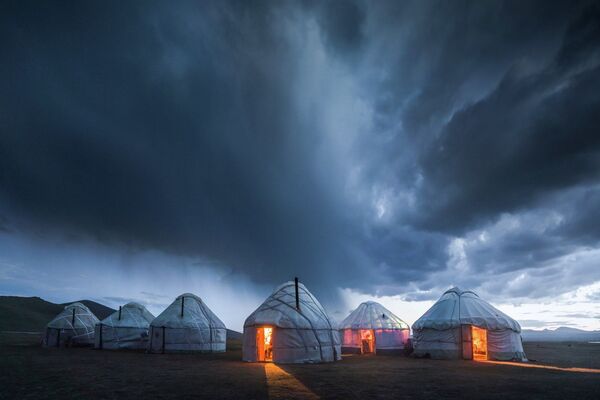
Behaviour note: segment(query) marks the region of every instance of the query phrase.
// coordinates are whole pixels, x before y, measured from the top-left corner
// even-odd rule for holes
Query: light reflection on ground
[[[270,400],[285,399],[319,399],[319,397],[292,375],[282,369],[273,363],[265,363],[264,366],[268,389],[268,396]]]
[[[571,372],[590,373],[600,373],[600,369],[585,368],[573,367],[567,368],[548,365],[533,364],[529,363],[512,362],[496,361],[483,360],[478,362],[501,365],[516,366],[526,368],[532,368],[552,370],[561,371]]]

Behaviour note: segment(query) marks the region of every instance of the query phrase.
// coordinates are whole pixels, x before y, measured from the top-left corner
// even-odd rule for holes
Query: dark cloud
[[[473,2],[289,2],[217,2],[169,4],[159,2],[44,4],[5,2],[0,9],[0,76],[0,181],[1,231],[13,226],[29,234],[93,237],[109,245],[115,243],[198,257],[261,282],[274,284],[297,275],[331,297],[335,286],[349,287],[373,293],[394,294],[412,284],[411,299],[438,298],[437,288],[459,281],[470,287],[482,286],[485,279],[527,270],[533,282],[542,269],[557,288],[565,267],[556,263],[563,255],[598,246],[599,175],[600,43],[598,7],[584,2]],[[510,293],[528,293],[530,286],[517,284]],[[584,282],[581,276],[567,280],[571,288]],[[503,219],[520,221],[517,227],[502,225]],[[477,241],[486,232],[486,243]]]
[[[318,20],[326,43],[332,47],[334,51],[339,52],[344,55],[359,50],[364,39],[364,33],[366,18],[366,7],[364,3],[355,1],[337,0],[333,0],[319,3],[318,10]]]
[[[426,143],[437,137],[437,132],[453,114],[467,103],[476,101],[493,89],[497,82],[514,63],[525,60],[534,66],[549,57],[558,47],[564,31],[570,19],[582,11],[580,5],[566,6],[562,2],[546,2],[543,8],[534,2],[507,3],[503,2],[472,3],[414,2],[392,2],[374,11],[376,18],[373,22],[372,27],[377,45],[377,57],[374,61],[382,71],[382,77],[377,104],[382,118],[393,124],[401,123],[405,134],[417,143]]]
[[[345,249],[362,245],[349,237],[361,234],[344,217],[349,205],[337,194],[336,176],[328,176],[328,159],[318,160],[314,150],[324,132],[312,119],[298,116],[295,95],[302,102],[311,102],[293,82],[302,72],[296,62],[303,43],[295,43],[293,19],[302,17],[303,9],[285,5],[254,8],[245,5],[216,2],[207,7],[187,3],[176,9],[157,4],[147,7],[129,3],[108,19],[111,4],[73,5],[68,13],[51,6],[29,7],[18,5],[4,13],[5,51],[12,61],[1,66],[4,77],[3,132],[0,150],[2,197],[10,209],[46,226],[90,234],[104,241],[122,241],[179,253],[198,254],[251,273],[255,279],[276,282],[298,275],[317,283],[322,277],[358,268]]]
[[[600,69],[598,56],[600,49],[600,11],[596,7],[584,10],[583,17],[575,19],[565,34],[562,45],[557,54],[547,65],[534,72],[521,71],[518,65],[513,66],[489,95],[455,113],[422,159],[425,182],[419,197],[424,210],[420,216],[426,226],[463,232],[483,219],[490,219],[502,212],[518,210],[528,206],[554,191],[598,181],[600,168],[600,138],[596,128],[600,122],[600,117],[596,111],[600,106]]]
[[[572,240],[582,244],[592,246],[596,244],[600,241],[600,226],[594,222],[600,220],[600,187],[594,187],[592,188],[583,188],[570,195],[561,196],[559,199],[565,220],[558,232],[565,240]]]

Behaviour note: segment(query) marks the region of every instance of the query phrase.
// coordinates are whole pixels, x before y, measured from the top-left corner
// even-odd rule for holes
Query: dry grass
[[[250,364],[239,361],[241,357],[239,342],[232,342],[229,352],[216,355],[183,354],[152,355],[141,352],[116,352],[85,349],[45,349],[38,346],[36,337],[0,334],[0,399],[76,398],[99,399],[144,398],[212,398],[253,399],[268,398],[269,393],[285,397],[285,393],[269,387],[264,364]],[[299,381],[301,385],[322,398],[366,399],[375,398],[390,399],[394,398],[519,399],[597,399],[600,392],[600,374],[579,373],[531,369],[463,361],[421,360],[396,356],[351,356],[338,363],[317,365],[282,365],[281,369]],[[527,355],[540,361],[553,361],[556,365],[597,368],[600,358],[600,345],[583,344],[571,345],[559,343],[535,343],[526,345]]]

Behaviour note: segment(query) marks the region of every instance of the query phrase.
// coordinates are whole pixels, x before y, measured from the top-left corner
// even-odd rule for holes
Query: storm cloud
[[[598,273],[600,182],[600,8],[592,2],[304,2],[78,2],[57,4],[5,2],[0,7],[0,230],[42,237],[90,238],[106,245],[158,250],[176,256],[197,257],[259,283],[273,285],[297,275],[326,295],[334,296],[334,287],[382,295],[405,293],[407,299],[437,298],[436,289],[459,283],[502,298],[547,296],[547,288],[564,292],[600,280]]]

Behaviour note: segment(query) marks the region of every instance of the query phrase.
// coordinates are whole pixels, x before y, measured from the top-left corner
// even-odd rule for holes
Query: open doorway
[[[487,351],[487,330],[485,329],[472,326],[472,342],[473,360],[487,360],[488,356]]]
[[[272,345],[273,333],[273,327],[262,327],[257,329],[256,339],[257,357],[258,361],[271,362],[273,361],[273,349]]]
[[[376,352],[375,351],[375,342],[374,337],[373,330],[362,330],[360,331],[361,339],[361,350],[362,354],[367,354]]]

